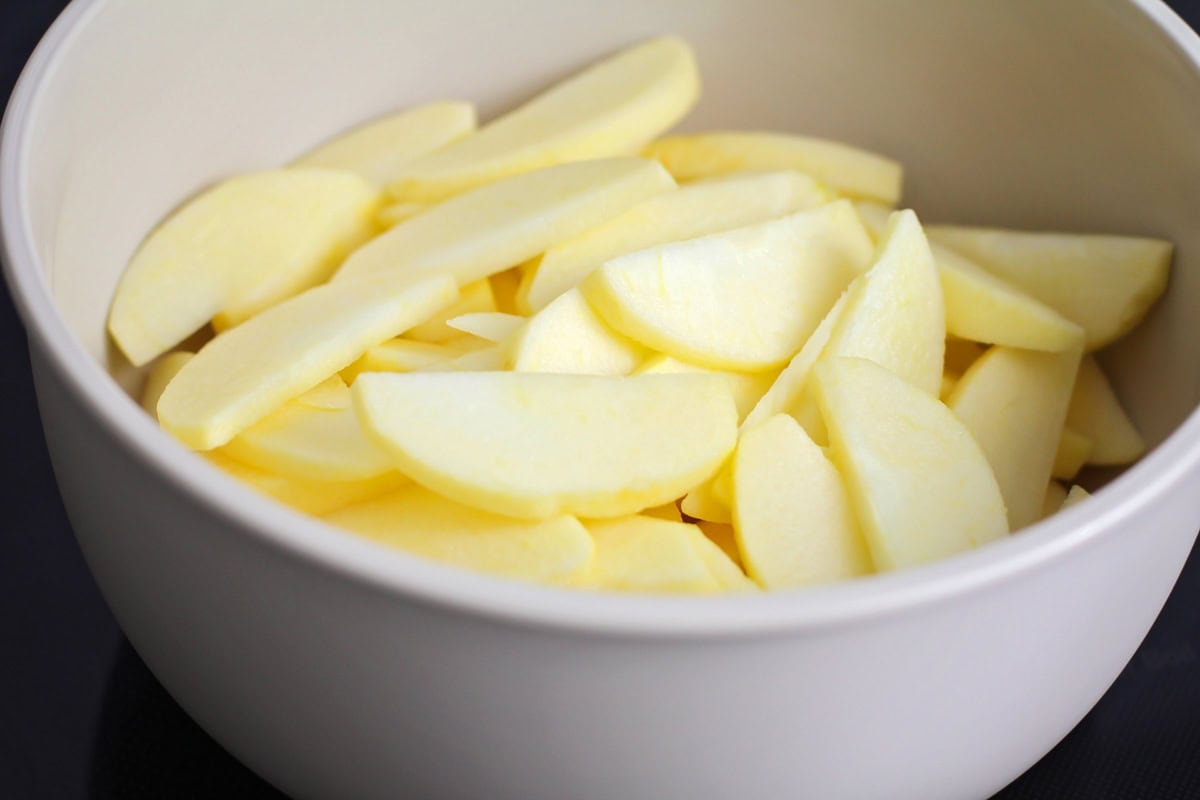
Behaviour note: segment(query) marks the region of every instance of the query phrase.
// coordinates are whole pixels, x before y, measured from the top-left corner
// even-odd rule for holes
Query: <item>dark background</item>
[[[85,568],[61,506],[38,421],[23,333],[6,292],[0,288],[0,362],[5,370],[0,400],[7,435],[0,448],[0,651],[0,797],[16,800],[91,798],[142,798],[279,797],[277,793],[228,756],[173,703],[125,641]],[[1200,798],[1200,557],[1195,552],[1162,615],[1132,662],[1096,708],[1055,750],[999,796],[1005,800],[1032,798],[1137,798],[1146,800]],[[65,2],[61,0],[0,0],[0,90],[6,99],[25,59]],[[1200,25],[1200,2],[1171,3],[1193,26]]]

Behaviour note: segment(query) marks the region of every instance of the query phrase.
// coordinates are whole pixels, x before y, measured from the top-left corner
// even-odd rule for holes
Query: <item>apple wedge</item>
[[[525,271],[517,298],[522,308],[529,312],[537,311],[567,290],[576,286],[601,264],[615,257],[657,245],[694,238],[750,225],[821,205],[828,201],[828,196],[812,179],[793,171],[739,173],[721,178],[699,182],[653,197],[607,223],[550,248]]]
[[[399,175],[402,169],[415,159],[424,156],[466,136],[476,128],[476,111],[469,102],[435,102],[394,113],[357,127],[334,138],[297,159],[295,165],[339,169],[355,172],[382,189]]]
[[[338,280],[384,271],[402,271],[414,275],[444,274],[453,276],[460,286],[477,281],[521,263],[559,243],[606,222],[652,196],[674,189],[675,183],[658,162],[634,157],[586,161],[545,168],[486,185],[441,203],[388,230],[351,254],[334,278]]]
[[[167,387],[157,405],[161,425],[191,449],[206,450],[221,446],[283,404],[349,365],[367,349],[403,332],[455,300],[457,293],[453,280],[445,275],[414,281],[409,275],[387,274],[317,287],[276,306],[213,339],[184,366]]]
[[[640,343],[677,358],[710,368],[754,372],[782,365],[798,351],[851,280],[868,265],[873,247],[850,203],[841,201],[761,224],[639,251],[607,262],[579,286],[587,301],[610,326]]]
[[[901,193],[902,167],[896,161],[842,143],[810,137],[764,132],[715,132],[667,137],[650,144],[643,154],[661,161],[677,180],[688,181],[744,170],[768,170],[791,169],[809,175],[843,196],[879,201],[894,206]]]
[[[733,524],[740,553],[749,576],[765,589],[802,587],[846,579],[869,573],[873,566],[841,475],[821,450],[790,415],[778,414],[742,434],[733,461]]]
[[[1090,439],[1093,444],[1086,463],[1107,466],[1125,465],[1133,462],[1145,452],[1146,444],[1120,403],[1108,379],[1093,356],[1088,355],[1082,360],[1067,414],[1066,425],[1072,430]]]
[[[1174,245],[1162,240],[1138,237],[1013,231],[1000,229],[940,225],[927,227],[930,239],[961,254],[1047,305],[1085,330],[1087,350],[1094,350],[1114,341],[1137,325],[1166,286]]]
[[[372,231],[378,192],[359,176],[344,171],[288,169],[247,174],[224,181],[184,204],[153,231],[134,254],[118,285],[108,318],[108,329],[113,339],[132,364],[139,367],[175,346],[223,311],[239,320],[328,277],[348,250]]]
[[[699,93],[699,76],[691,47],[676,37],[659,37],[615,54],[549,89],[522,106],[484,125],[478,132],[408,165],[390,186],[391,195],[400,200],[436,201],[495,180],[565,162],[632,154],[680,120],[695,103]]]
[[[418,486],[407,486],[394,493],[365,502],[345,507],[324,517],[326,522],[377,542],[432,560],[468,569],[516,579],[558,584],[572,582],[589,565],[594,549],[592,538],[582,524],[571,516],[561,515],[539,521],[518,520],[489,513],[458,504]]]
[[[411,482],[398,472],[391,471],[369,479],[352,481],[336,481],[308,480],[284,476],[244,464],[218,450],[203,453],[202,457],[224,473],[263,495],[303,513],[318,516],[393,492]]]
[[[846,482],[857,519],[865,537],[875,569],[888,570],[931,562],[1005,536],[1008,530],[1003,499],[985,455],[963,423],[939,400],[874,362],[856,358],[836,358],[816,365],[812,378],[813,392],[829,433],[832,459]]]
[[[432,372],[359,375],[352,389],[360,419],[401,470],[416,481],[459,502],[496,513],[525,518],[545,518],[565,512],[595,519],[619,516],[671,501],[712,474],[735,446],[736,411],[725,380],[711,375],[653,375],[622,377],[501,372]]]
[[[999,486],[1007,509],[1009,528],[1015,531],[1040,519],[1045,488],[1051,476],[1081,355],[1081,347],[1061,353],[1047,353],[996,346],[991,348],[972,365],[958,382],[947,404],[972,434],[985,454]]]
[[[628,375],[646,356],[646,350],[635,342],[617,333],[602,322],[577,290],[572,289],[560,296],[535,315],[505,344],[512,369],[519,372],[550,372],[599,375]]]
[[[740,570],[693,525],[638,515],[603,521],[588,521],[587,526],[595,542],[595,554],[591,564],[575,583],[580,587],[644,593],[717,593],[726,588],[726,581],[719,577],[709,565],[709,560],[724,559],[732,569],[740,574]],[[703,549],[707,544],[716,550],[716,556],[709,550]],[[726,577],[731,573],[722,569]]]
[[[528,321],[521,316],[492,311],[468,313],[449,319],[446,323],[450,328],[489,342],[496,343],[506,340]]]

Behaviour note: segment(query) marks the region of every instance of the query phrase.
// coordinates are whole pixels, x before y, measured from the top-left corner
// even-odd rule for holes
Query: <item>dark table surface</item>
[[[83,562],[62,509],[39,425],[23,334],[7,293],[0,289],[0,356],[7,388],[0,396],[7,434],[0,455],[0,639],[6,649],[0,656],[0,799],[273,797],[279,795],[211,741],[164,692],[125,640],[99,594]],[[1005,800],[1032,798],[1140,798],[1146,800],[1200,798],[1200,556],[1195,551],[1164,611],[1134,659],[1096,708],[1060,745],[999,796]],[[0,0],[0,87],[5,97],[38,39],[65,3],[61,0]],[[1200,3],[1171,4],[1194,25],[1200,25]]]

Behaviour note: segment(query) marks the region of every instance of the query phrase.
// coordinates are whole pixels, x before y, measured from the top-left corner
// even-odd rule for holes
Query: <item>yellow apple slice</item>
[[[733,521],[730,505],[717,497],[713,489],[711,481],[705,481],[690,490],[683,498],[680,505],[680,510],[690,518],[720,524],[729,524]]]
[[[1107,345],[1135,327],[1165,288],[1174,246],[1163,240],[1137,237],[1033,232],[941,225],[928,227],[928,236],[934,241],[960,253],[1058,312],[1084,329],[1089,351]]]
[[[327,277],[347,251],[372,228],[378,192],[357,175],[341,171],[289,169],[255,173],[226,180],[184,204],[153,231],[136,251],[117,287],[107,323],[116,344],[135,366],[143,365],[188,337],[222,310],[242,318]]]
[[[447,320],[446,324],[451,328],[489,342],[496,343],[506,340],[528,321],[525,317],[493,311],[494,312],[478,312],[463,314]]]
[[[410,162],[464,137],[476,128],[475,108],[468,102],[435,102],[394,113],[357,127],[336,137],[297,159],[295,165],[350,170],[382,188],[395,179]]]
[[[736,411],[725,380],[710,375],[655,375],[623,377],[500,372],[430,372],[397,374],[371,373],[360,375],[352,389],[362,424],[392,455],[398,468],[418,482],[464,504],[517,517],[542,518],[564,513],[596,518],[619,516],[672,500],[712,474],[733,448],[736,436]]]
[[[319,516],[359,502],[363,502],[395,491],[410,482],[398,472],[392,471],[366,480],[350,481],[317,481],[287,477],[246,465],[218,450],[204,453],[203,457],[221,471],[262,494],[303,513]]]
[[[1067,496],[1068,492],[1065,486],[1057,481],[1051,480],[1047,485],[1042,505],[1041,514],[1040,519],[1044,519],[1058,512],[1061,508]]]
[[[367,349],[403,332],[455,300],[457,292],[452,278],[443,276],[414,281],[410,276],[387,274],[317,287],[276,306],[213,339],[185,365],[167,387],[157,406],[162,426],[192,449],[205,450],[221,446],[275,409],[350,364]]]
[[[526,261],[550,247],[612,219],[643,200],[674,188],[673,180],[658,163],[634,156],[570,163],[526,173],[477,188],[439,204],[380,235],[350,255],[337,274],[336,280],[383,271],[399,271],[411,274],[444,274],[453,276],[460,285],[480,280]]]
[[[423,370],[427,371],[498,371],[506,368],[507,360],[505,349],[499,345],[492,344],[479,349],[470,351],[448,361],[430,365]]]
[[[761,589],[754,581],[748,578],[735,558],[730,556],[698,523],[695,527],[700,535],[692,537],[694,547],[707,567],[723,590],[730,592],[756,592]]]
[[[333,375],[295,398],[295,402],[303,406],[320,410],[341,410],[351,407],[351,401],[348,386],[340,375]]]
[[[477,133],[408,165],[389,189],[398,200],[436,201],[486,183],[560,163],[636,153],[647,142],[673,126],[698,100],[699,78],[693,54],[686,43],[675,37],[660,37],[625,50],[556,85],[520,107],[484,125]]]
[[[1082,360],[1067,414],[1066,425],[1074,431],[1092,440],[1092,449],[1087,459],[1090,464],[1112,466],[1132,463],[1146,451],[1146,444],[1120,403],[1108,379],[1093,356],[1088,355]]]
[[[576,286],[601,264],[618,256],[669,242],[685,240],[742,227],[824,204],[829,197],[812,179],[793,171],[739,173],[722,178],[699,182],[653,197],[607,223],[550,248],[525,271],[518,297],[522,307],[531,312],[539,310],[567,290]]]
[[[1093,446],[1091,439],[1068,428],[1064,427],[1054,458],[1052,470],[1052,477],[1064,480],[1070,480],[1076,477],[1087,461]]]
[[[640,593],[718,593],[726,587],[709,566],[698,539],[707,542],[697,526],[638,515],[603,521],[588,521],[587,526],[595,542],[595,554],[589,567],[579,578],[576,585],[581,587]]]
[[[396,202],[385,206],[378,211],[376,218],[379,225],[386,230],[394,227],[429,209],[434,204],[415,202]]]
[[[869,263],[873,247],[850,203],[841,201],[760,224],[635,252],[607,262],[579,286],[589,303],[612,328],[654,349],[680,359],[712,368],[754,372],[782,365],[798,351],[850,281]]]
[[[814,443],[795,420],[786,414],[778,414],[741,435],[733,460],[733,524],[746,572],[764,588],[776,589],[815,585],[854,577],[871,572],[870,557],[841,476],[819,446]]]
[[[531,318],[507,344],[511,369],[521,372],[551,372],[600,375],[628,375],[646,356],[645,348],[617,333],[603,323],[575,288],[560,296]]]
[[[186,351],[177,351],[162,356],[151,368],[143,384],[141,399],[141,405],[149,414],[157,419],[157,404],[167,386],[194,354]]]
[[[876,242],[880,240],[886,228],[891,215],[895,211],[894,206],[868,200],[855,200],[853,204],[865,227]]]
[[[963,423],[934,397],[870,360],[840,357],[816,365],[811,386],[829,432],[832,459],[845,481],[876,570],[890,570],[934,561],[1004,536],[1008,531],[1003,499],[985,455]]]
[[[455,302],[407,332],[405,338],[417,341],[433,343],[443,343],[460,337],[462,332],[448,325],[448,320],[466,314],[496,311],[495,301],[490,282],[484,278],[461,286],[459,297]]]
[[[958,383],[947,404],[978,442],[992,468],[1006,505],[1010,530],[1017,530],[1039,520],[1046,484],[1050,480],[1080,357],[1080,348],[1062,353],[1045,353],[997,346],[991,348],[971,366]]]
[[[1083,501],[1091,496],[1084,488],[1078,485],[1073,485],[1067,494],[1060,508],[1065,509]]]
[[[429,559],[472,570],[518,579],[557,584],[571,582],[589,565],[594,549],[592,538],[582,524],[573,517],[562,515],[539,521],[523,521],[496,515],[458,504],[418,486],[409,486],[389,495],[341,509],[324,517],[326,522],[383,544]]]
[[[778,373],[774,371],[752,372],[718,371],[685,362],[664,354],[657,354],[646,359],[634,370],[633,374],[713,373],[722,375],[727,381],[737,407],[740,421],[750,412],[776,380]]]
[[[667,137],[652,143],[643,154],[660,160],[679,181],[688,181],[743,170],[768,170],[791,169],[809,175],[844,196],[874,200],[893,205],[900,198],[902,169],[899,163],[876,154],[838,142],[809,137],[765,132],[715,132]]]

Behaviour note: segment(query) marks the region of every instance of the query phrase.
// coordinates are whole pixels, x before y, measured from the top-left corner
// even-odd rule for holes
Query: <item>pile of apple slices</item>
[[[847,145],[785,134],[729,132],[661,137],[697,102],[699,83],[693,52],[676,37],[651,40],[604,60],[477,130],[472,106],[451,101],[408,110],[344,134],[284,168],[230,178],[190,200],[152,232],[133,257],[117,289],[109,317],[110,335],[134,366],[150,365],[143,401],[165,430],[220,469],[282,503],[379,542],[462,567],[555,585],[649,592],[720,592],[805,586],[929,562],[1007,535],[1087,495],[1071,482],[1085,465],[1127,465],[1146,447],[1092,354],[1134,328],[1165,287],[1173,247],[1154,239],[921,225],[913,210],[894,211],[902,185],[898,163]],[[194,355],[176,348],[205,329],[216,333]]]

